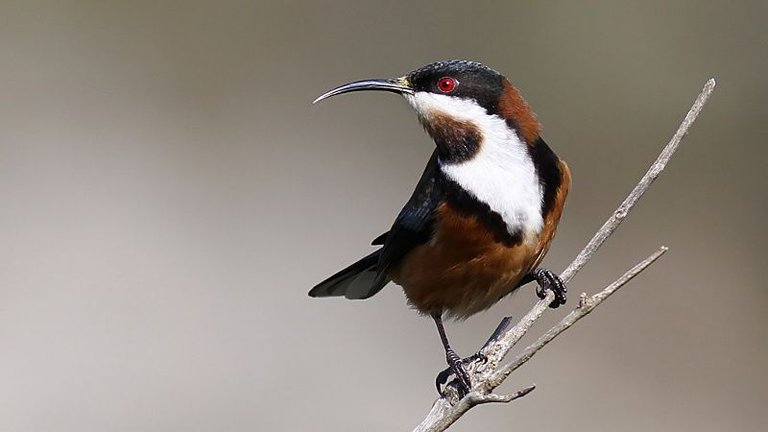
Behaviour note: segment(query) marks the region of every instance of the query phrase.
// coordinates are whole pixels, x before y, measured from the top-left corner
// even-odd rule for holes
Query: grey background
[[[510,391],[535,382],[539,389],[514,405],[478,408],[459,422],[454,430],[765,430],[768,392],[766,328],[768,300],[760,266],[765,264],[766,156],[768,68],[768,5],[765,1],[371,2],[48,2],[4,0],[0,8],[0,431],[84,431],[407,430],[423,417],[435,396],[432,379],[444,362],[432,323],[408,309],[397,286],[366,302],[309,299],[305,292],[316,282],[368,251],[367,242],[386,230],[418,178],[432,146],[404,102],[388,94],[356,94],[312,106],[309,101],[328,88],[353,79],[397,76],[436,59],[472,58],[502,71],[521,89],[544,123],[544,138],[572,167],[574,186],[560,230],[545,265],[562,270],[633,185],[674,130],[706,79],[715,75],[719,87],[684,145],[632,216],[570,286],[573,293],[596,290],[664,243],[671,250],[660,262],[525,366],[504,387]],[[481,315],[447,328],[459,352],[469,355],[505,313],[519,317],[536,298],[528,288]],[[566,312],[551,312],[533,331],[540,332]]]

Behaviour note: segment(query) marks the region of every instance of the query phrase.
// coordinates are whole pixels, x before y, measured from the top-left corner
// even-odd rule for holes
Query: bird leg
[[[479,351],[469,357],[461,359],[462,366],[477,361],[483,363],[487,362],[487,357],[481,352],[486,348],[497,340],[507,329],[513,318],[508,316],[503,318],[497,327]],[[453,367],[449,367],[437,374],[436,381],[436,387],[439,393],[442,395],[441,387],[447,382],[450,375],[454,374],[454,370]]]
[[[442,312],[436,312],[431,315],[434,320],[442,342],[446,355],[446,361],[449,367],[438,375],[436,379],[436,384],[438,392],[442,395],[441,386],[447,381],[448,377],[452,374],[456,376],[458,389],[460,398],[467,394],[471,388],[471,380],[463,364],[471,362],[480,357],[480,352],[466,359],[461,359],[451,347],[446,334],[442,318]]]
[[[546,297],[546,292],[551,289],[555,294],[555,298],[549,306],[552,308],[556,308],[566,303],[566,299],[567,287],[561,279],[555,273],[548,269],[544,268],[537,268],[529,275],[537,282],[538,286],[536,290],[538,297],[542,299]]]

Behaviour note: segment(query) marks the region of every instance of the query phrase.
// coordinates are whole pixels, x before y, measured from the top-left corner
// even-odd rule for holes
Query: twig
[[[665,168],[667,164],[708,100],[716,85],[714,78],[710,78],[705,85],[675,133],[646,173],[609,219],[603,225],[583,249],[561,275],[563,282],[568,283],[575,275],[593,256],[603,243],[615,230],[626,217],[639,199],[649,188],[652,183]]]
[[[474,384],[470,392],[459,401],[456,392],[447,386],[446,395],[437,400],[424,420],[415,428],[414,432],[435,432],[445,430],[471,408],[477,405],[494,402],[509,402],[529,394],[535,387],[531,386],[511,395],[499,395],[492,393],[511,373],[529,360],[533,355],[580,319],[584,317],[611,295],[654,262],[668,250],[663,246],[601,291],[590,297],[582,293],[578,306],[558,323],[541,336],[509,363],[500,366],[501,361],[546,310],[555,296],[549,291],[546,297],[537,302],[529,312],[513,327],[505,331],[497,340],[486,345],[482,350],[488,360],[485,364],[472,363],[468,368]],[[714,79],[709,79],[675,133],[646,173],[632,191],[560,276],[567,284],[585,264],[591,260],[595,253],[626,217],[639,199],[663,170],[714,90],[716,84]]]
[[[536,353],[558,335],[569,328],[577,321],[587,315],[607,298],[662,256],[669,248],[663,246],[654,253],[631,269],[603,290],[590,297],[583,293],[577,308],[570,313],[527,348],[511,362],[503,366],[488,379],[488,385],[494,388],[500,385],[508,375],[530,359]]]

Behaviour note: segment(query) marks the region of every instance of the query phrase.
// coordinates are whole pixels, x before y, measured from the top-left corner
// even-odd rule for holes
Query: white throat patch
[[[444,174],[489,207],[503,218],[510,233],[522,231],[523,235],[539,233],[544,225],[541,211],[543,199],[543,189],[536,174],[533,162],[528,152],[527,145],[508,126],[504,119],[496,115],[489,115],[485,109],[472,100],[426,92],[418,92],[412,95],[404,94],[405,98],[415,109],[421,117],[427,120],[434,114],[440,113],[456,119],[472,122],[482,134],[482,140],[478,154],[464,162],[447,164],[439,161],[440,167]]]

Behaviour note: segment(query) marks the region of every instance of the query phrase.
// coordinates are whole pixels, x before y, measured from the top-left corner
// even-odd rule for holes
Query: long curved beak
[[[396,79],[373,79],[356,81],[341,85],[323,94],[314,100],[313,104],[336,95],[353,92],[371,90],[388,91],[403,94],[413,94],[413,90],[404,78],[398,78]]]

